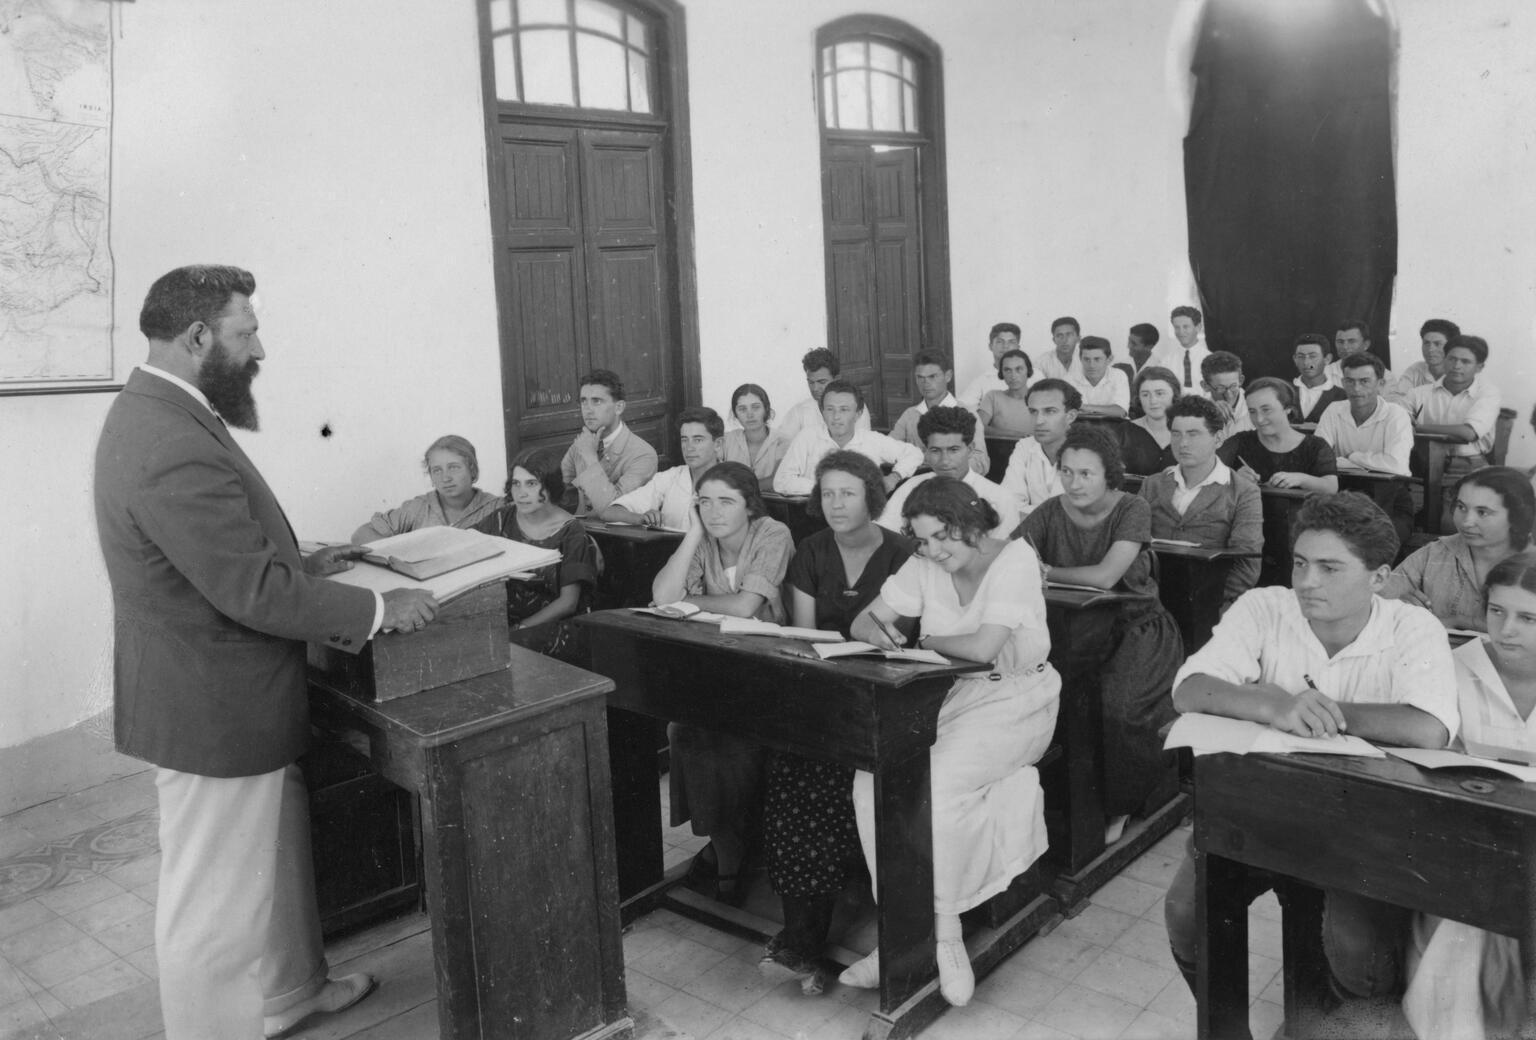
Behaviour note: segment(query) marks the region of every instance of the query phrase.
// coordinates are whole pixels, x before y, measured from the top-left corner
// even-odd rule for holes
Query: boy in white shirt
[[[1082,373],[1081,377],[1073,382],[1082,395],[1082,413],[1089,414],[1125,418],[1130,402],[1130,385],[1125,373],[1111,364],[1112,351],[1108,340],[1098,336],[1088,336],[1081,340],[1078,349],[1078,358]]]
[[[826,387],[840,376],[841,367],[839,359],[827,348],[816,348],[806,353],[802,359],[802,367],[810,396],[791,407],[779,422],[775,432],[789,443],[801,430],[822,421],[821,403]],[[860,414],[857,428],[861,430],[872,429],[867,411]]]
[[[1082,378],[1081,363],[1076,351],[1080,338],[1080,324],[1075,317],[1065,316],[1056,319],[1051,326],[1053,349],[1044,351],[1032,360],[1037,378],[1052,378],[1070,381]]]
[[[645,484],[621,496],[598,513],[599,519],[683,531],[687,530],[697,478],[719,461],[723,447],[724,421],[714,409],[706,407],[689,407],[678,414],[680,448],[684,464],[659,473]]]
[[[1061,493],[1062,487],[1057,466],[1062,444],[1082,405],[1081,393],[1072,384],[1060,379],[1043,379],[1033,384],[1028,390],[1027,405],[1034,422],[1033,436],[1019,439],[1010,457],[1001,486],[1016,499],[1020,518],[1025,517],[1047,499]]]
[[[992,504],[1000,519],[998,525],[988,533],[1005,541],[1011,536],[1020,519],[1015,497],[968,466],[969,445],[976,437],[977,418],[963,407],[938,406],[928,410],[918,421],[917,431],[924,444],[924,459],[932,472],[913,476],[894,491],[876,522],[889,530],[901,532],[905,524],[901,509],[913,489],[934,476],[945,476],[963,481],[981,498]]]
[[[835,448],[857,451],[882,466],[891,465],[892,471],[883,478],[888,492],[903,480],[912,475],[922,462],[924,454],[914,446],[897,441],[883,434],[858,428],[857,420],[865,414],[863,393],[856,385],[838,380],[829,384],[822,393],[822,422],[803,429],[790,445],[773,479],[773,490],[782,495],[803,496],[811,493],[815,485],[815,469],[818,461]]]
[[[954,374],[945,357],[931,352],[922,352],[915,356],[913,363],[913,381],[920,397],[919,401],[905,410],[890,429],[889,437],[922,449],[926,447],[918,431],[919,421],[932,407],[960,407],[959,402],[948,389]],[[991,465],[984,439],[974,438],[969,445],[968,468],[979,474],[985,474]]]
[[[1007,385],[999,373],[1003,355],[1009,351],[1019,349],[1021,332],[1018,325],[1010,322],[994,324],[989,332],[988,345],[991,361],[986,371],[968,383],[957,397],[960,404],[974,413],[978,411],[982,399],[988,390],[1007,390]]]

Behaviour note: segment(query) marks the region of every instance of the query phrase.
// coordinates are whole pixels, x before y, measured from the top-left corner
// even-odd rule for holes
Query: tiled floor
[[[143,1040],[161,1033],[152,938],[156,872],[153,784],[141,765],[105,751],[99,727],[86,726],[19,749],[0,750],[0,788],[9,814],[0,818],[0,1040]],[[1162,894],[1179,861],[1187,831],[1180,828],[1097,893],[1084,911],[1027,944],[979,984],[972,1004],[948,1011],[922,1035],[928,1040],[1179,1038],[1194,1036],[1194,1002],[1167,953]],[[637,922],[625,935],[628,998],[639,1036],[645,1040],[858,1040],[876,994],[834,986],[821,998],[804,998],[794,983],[768,987],[757,973],[758,947],[665,910]],[[383,981],[378,995],[301,1035],[401,1040],[438,1036],[426,920],[418,915],[343,941],[329,951],[334,966],[377,972]],[[1279,908],[1270,896],[1255,904],[1250,919],[1253,1035],[1267,1040],[1281,1023]],[[668,867],[691,856],[699,841],[683,830],[666,834]]]

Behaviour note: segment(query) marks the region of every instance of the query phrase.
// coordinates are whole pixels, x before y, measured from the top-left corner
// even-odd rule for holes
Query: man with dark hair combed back
[[[1174,372],[1180,381],[1181,393],[1186,394],[1199,392],[1201,364],[1212,353],[1203,336],[1203,315],[1199,309],[1187,305],[1174,308],[1170,316],[1174,339],[1165,341],[1153,351],[1148,363]]]
[[[989,362],[982,373],[966,384],[965,388],[956,395],[960,404],[974,413],[978,411],[983,398],[989,390],[1006,391],[1007,385],[1000,374],[1003,355],[1009,351],[1019,349],[1021,332],[1017,324],[1010,322],[1000,322],[991,327],[988,336]]]
[[[816,348],[803,355],[801,363],[810,396],[791,407],[780,421],[777,432],[788,443],[807,428],[824,423],[821,413],[821,401],[827,387],[841,376],[840,360],[827,348]],[[857,429],[863,431],[872,429],[867,409],[859,414]]]
[[[654,448],[642,438],[632,433],[622,420],[626,405],[624,388],[617,374],[605,369],[595,369],[583,377],[579,387],[579,404],[583,424],[561,462],[562,476],[568,488],[575,489],[573,511],[579,515],[604,509],[620,496],[643,485],[656,474],[659,459]]]
[[[902,509],[912,491],[935,475],[961,480],[979,496],[991,504],[1002,519],[992,536],[1006,539],[1019,521],[1017,506],[1012,495],[968,466],[969,446],[974,441],[977,427],[976,417],[963,408],[956,406],[941,406],[930,409],[918,420],[917,429],[923,443],[925,462],[932,472],[914,476],[895,490],[876,523],[893,531],[903,530]]]
[[[891,429],[889,437],[925,450],[926,444],[919,431],[920,420],[935,407],[963,407],[949,389],[953,373],[946,358],[936,353],[921,352],[913,360],[913,381],[920,398],[918,402],[904,410]],[[969,449],[968,467],[979,474],[985,474],[991,464],[983,438],[973,436],[966,441]]]
[[[1175,708],[1252,721],[1300,736],[1322,737],[1345,733],[1370,741],[1408,747],[1443,748],[1458,728],[1455,673],[1449,647],[1439,622],[1427,610],[1381,597],[1399,541],[1388,516],[1365,495],[1347,492],[1312,496],[1303,504],[1294,526],[1292,588],[1273,586],[1254,589],[1239,597],[1217,625],[1209,642],[1187,660],[1174,681]],[[1326,889],[1323,940],[1335,987],[1345,995],[1380,996],[1396,991],[1402,970],[1408,911],[1351,893]],[[1165,916],[1173,957],[1193,989],[1197,949],[1195,864],[1192,849],[1167,892]],[[1248,898],[1257,898],[1264,889],[1253,884]]]
[[[1001,486],[1015,498],[1021,518],[1026,517],[1045,500],[1060,493],[1062,488],[1057,464],[1062,444],[1082,405],[1082,396],[1075,386],[1061,379],[1047,378],[1032,384],[1027,393],[1028,408],[1034,421],[1033,435],[1019,440],[1010,456]]]
[[[686,531],[693,506],[696,483],[701,475],[721,460],[725,430],[722,418],[713,408],[696,406],[683,409],[677,418],[679,445],[683,464],[659,473],[640,487],[621,496],[598,513],[600,519],[680,531]]]
[[[1416,387],[1431,384],[1444,375],[1444,356],[1450,342],[1461,335],[1461,329],[1456,323],[1446,319],[1432,318],[1425,321],[1419,330],[1422,360],[1415,362],[1403,371],[1396,384],[1395,394],[1405,395]]]

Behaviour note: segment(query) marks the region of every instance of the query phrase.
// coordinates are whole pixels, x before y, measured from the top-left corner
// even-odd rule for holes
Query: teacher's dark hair
[[[212,325],[234,295],[252,296],[257,284],[252,273],[236,267],[216,265],[193,265],[175,269],[163,275],[152,284],[142,307],[139,320],[141,332],[152,341],[172,341],[196,321]]]
[[[728,461],[715,464],[700,476],[695,488],[702,488],[704,484],[712,481],[724,484],[742,495],[750,520],[768,515],[756,475],[750,468],[740,462]]]
[[[873,460],[860,453],[846,450],[835,450],[822,458],[815,468],[815,485],[807,501],[806,510],[808,515],[818,518],[823,516],[820,502],[822,477],[829,472],[841,472],[861,480],[865,489],[865,503],[868,514],[872,520],[882,513],[888,500],[880,470]]]
[[[903,504],[904,534],[914,538],[910,521],[917,516],[929,516],[943,524],[950,537],[959,539],[969,546],[976,547],[984,536],[1001,521],[994,507],[960,479],[934,476],[918,485]]]

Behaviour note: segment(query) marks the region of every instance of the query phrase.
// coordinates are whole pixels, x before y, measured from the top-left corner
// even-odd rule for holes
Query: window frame
[[[563,0],[569,20],[568,24],[532,23],[535,28],[564,29],[568,36],[572,97],[580,97],[580,78],[577,40],[581,33],[617,43],[628,51],[643,54],[647,62],[647,80],[651,103],[651,112],[569,105],[502,98],[497,93],[495,39],[505,36],[513,36],[515,48],[520,33],[528,30],[518,25],[517,0],[501,0],[510,4],[512,24],[508,29],[493,30],[490,25],[490,3],[478,3],[485,77],[486,103],[523,118],[546,116],[560,120],[578,119],[586,122],[663,127],[671,119],[665,107],[676,97],[670,83],[664,82],[663,68],[673,50],[681,54],[681,47],[669,38],[670,30],[665,14],[633,0],[598,0],[643,24],[647,34],[648,50],[642,52],[609,33],[580,26],[576,23],[575,0]],[[524,63],[519,48],[516,52],[515,73],[519,93],[523,94]],[[631,96],[626,62],[626,99]]]

